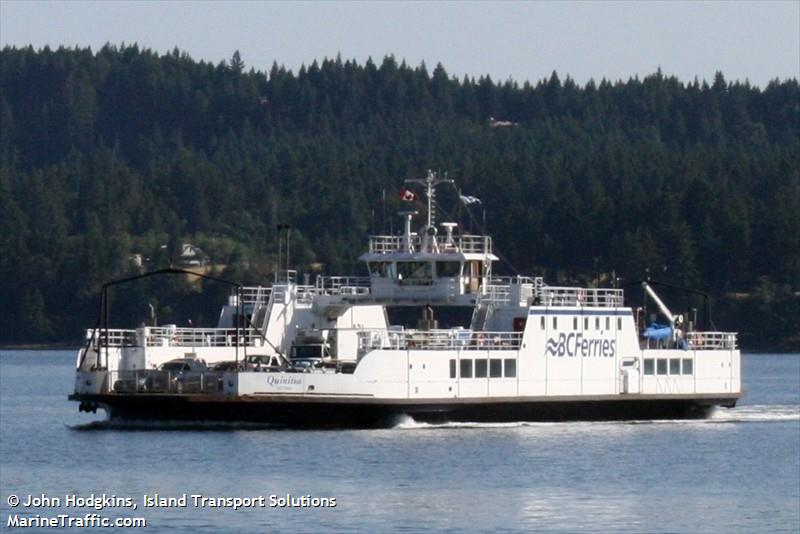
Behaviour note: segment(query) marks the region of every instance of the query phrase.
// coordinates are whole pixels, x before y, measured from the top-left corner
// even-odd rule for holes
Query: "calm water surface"
[[[8,507],[8,495],[88,496],[93,493],[131,497],[139,509],[108,508],[98,513],[110,518],[139,516],[147,518],[147,531],[211,532],[320,531],[417,531],[429,529],[459,531],[800,532],[800,355],[745,355],[743,373],[747,395],[734,410],[720,410],[708,421],[609,423],[548,423],[423,425],[406,418],[390,429],[349,431],[287,431],[255,426],[135,426],[104,423],[101,415],[78,414],[77,405],[65,400],[72,387],[75,353],[54,351],[1,351],[0,360],[0,530],[6,531],[10,511],[22,516],[70,514],[83,517],[90,509]],[[292,496],[336,497],[336,508],[253,508],[241,510],[202,508],[143,509],[143,494],[175,497],[187,493],[213,497]]]

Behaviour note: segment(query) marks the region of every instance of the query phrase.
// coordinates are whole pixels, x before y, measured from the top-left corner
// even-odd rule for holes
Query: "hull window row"
[[[449,362],[450,379],[459,378],[516,378],[516,359],[493,359],[462,359],[458,361],[452,358]]]
[[[594,330],[601,330],[602,323],[600,317],[596,317],[594,323]],[[579,327],[579,317],[573,317],[572,329],[577,331]],[[588,317],[584,317],[583,324],[583,330],[589,330],[590,325],[590,321]],[[545,331],[546,325],[546,320],[544,314],[540,318],[540,329]],[[610,317],[605,317],[605,330],[609,331],[612,325]],[[557,317],[552,317],[552,327],[555,331],[558,329],[558,324]],[[617,330],[623,330],[623,323],[622,318],[617,318]]]
[[[647,357],[644,361],[644,375],[651,375],[672,376],[685,375],[693,375],[693,360],[676,358],[669,359],[663,358],[655,359]]]

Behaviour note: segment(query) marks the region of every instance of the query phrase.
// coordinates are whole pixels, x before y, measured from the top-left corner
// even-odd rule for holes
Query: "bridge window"
[[[657,374],[660,375],[667,375],[667,359],[663,359],[659,358],[658,360],[657,358]]]
[[[487,378],[487,359],[475,359],[475,378]]]
[[[491,378],[497,378],[502,377],[502,359],[490,359],[489,373]]]
[[[432,264],[429,262],[397,262],[397,279],[401,284],[410,285],[430,285],[432,282]]]
[[[504,376],[507,378],[516,377],[516,359],[504,359]]]
[[[456,361],[455,359],[451,359],[450,361],[449,359],[449,375],[451,379],[456,378]]]
[[[370,274],[374,277],[389,277],[391,273],[391,262],[368,262],[368,267]]]
[[[654,375],[655,373],[654,359],[650,358],[646,358],[648,359],[644,359],[644,374],[647,375]]]
[[[438,277],[451,278],[460,276],[461,272],[461,262],[445,261],[436,262],[436,273]]]
[[[693,374],[693,360],[689,359],[683,359],[682,362],[682,374],[687,375],[689,375]]]
[[[669,374],[673,375],[677,375],[681,374],[681,363],[680,359],[676,358],[672,358],[669,362]]]
[[[471,359],[462,359],[460,362],[460,378],[472,378],[472,368],[473,370],[472,363],[473,363]]]

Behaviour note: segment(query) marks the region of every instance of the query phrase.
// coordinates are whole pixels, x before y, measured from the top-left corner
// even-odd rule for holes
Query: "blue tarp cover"
[[[672,328],[668,325],[659,324],[655,323],[651,323],[643,332],[644,337],[654,340],[666,340],[670,338],[672,333]]]

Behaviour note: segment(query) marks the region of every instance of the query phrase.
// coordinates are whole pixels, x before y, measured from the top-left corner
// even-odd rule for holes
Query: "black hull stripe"
[[[376,399],[352,399],[352,403],[337,399],[270,397],[233,397],[222,400],[218,397],[165,395],[72,395],[72,399],[108,409],[111,417],[116,419],[176,421],[233,421],[271,423],[284,427],[321,428],[385,427],[396,424],[398,416],[408,415],[421,422],[593,421],[616,420],[692,419],[707,417],[715,406],[734,406],[739,395],[714,395],[664,399],[618,396],[613,400],[591,400],[585,399],[524,401],[519,399],[506,402],[484,402],[473,399],[452,399],[460,402],[438,401],[415,402],[405,399],[390,402]]]

